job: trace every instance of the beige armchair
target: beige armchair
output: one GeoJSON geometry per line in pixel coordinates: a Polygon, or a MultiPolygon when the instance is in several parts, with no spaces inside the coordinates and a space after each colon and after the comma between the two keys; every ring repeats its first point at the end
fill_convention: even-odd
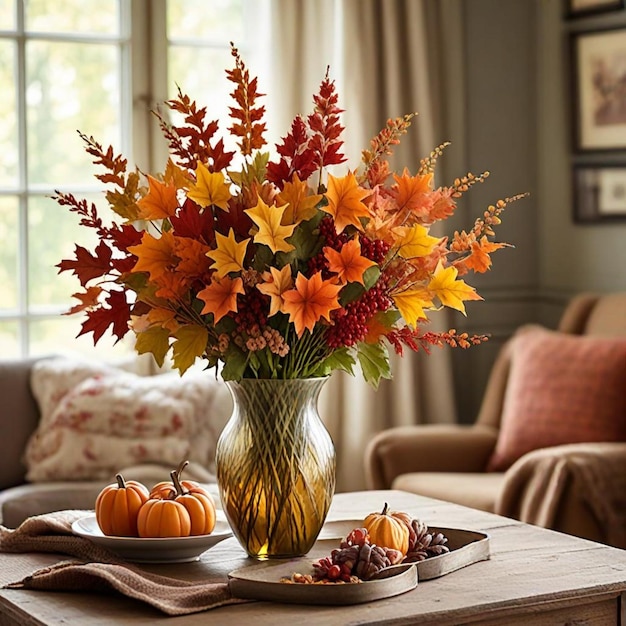
{"type": "MultiPolygon", "coordinates": [[[[372,489],[395,488],[461,504],[619,547],[626,548],[626,438],[609,441],[580,442],[540,448],[526,453],[503,471],[487,471],[498,439],[511,371],[512,339],[503,346],[491,372],[478,416],[474,425],[425,425],[393,428],[379,433],[369,443],[365,455],[366,484],[372,489]]],[[[558,327],[559,334],[626,338],[626,293],[605,295],[585,294],[577,296],[567,305],[558,327]]],[[[622,370],[619,386],[623,390],[618,411],[621,432],[626,432],[625,396],[626,392],[626,376],[622,370]]]]}

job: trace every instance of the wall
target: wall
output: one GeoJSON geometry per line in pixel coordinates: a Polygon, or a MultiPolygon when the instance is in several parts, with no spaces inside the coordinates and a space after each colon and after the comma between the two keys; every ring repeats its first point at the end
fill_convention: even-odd
{"type": "Polygon", "coordinates": [[[463,132],[462,155],[456,155],[455,162],[465,162],[472,171],[490,170],[491,176],[486,183],[472,190],[462,202],[459,227],[465,227],[483,208],[497,199],[520,192],[529,192],[529,197],[511,205],[503,215],[503,223],[497,230],[498,239],[513,243],[515,248],[496,252],[492,271],[472,281],[486,301],[468,306],[468,317],[456,316],[452,323],[459,329],[492,335],[488,343],[465,351],[455,350],[453,356],[459,420],[472,423],[476,416],[490,367],[501,345],[519,325],[534,321],[554,328],[565,302],[577,292],[626,290],[626,222],[583,225],[573,223],[571,167],[576,158],[571,151],[571,106],[568,38],[570,31],[626,24],[626,11],[578,20],[564,20],[562,0],[460,0],[459,8],[463,13],[463,41],[457,54],[463,67],[464,88],[452,96],[459,99],[447,116],[454,121],[463,107],[463,125],[453,130],[463,132]]]}

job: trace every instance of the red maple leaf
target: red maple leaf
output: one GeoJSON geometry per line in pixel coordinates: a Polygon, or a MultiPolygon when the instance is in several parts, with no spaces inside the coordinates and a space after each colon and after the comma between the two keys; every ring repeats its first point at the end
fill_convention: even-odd
{"type": "Polygon", "coordinates": [[[195,239],[199,237],[208,245],[213,245],[215,237],[214,233],[213,216],[212,212],[207,210],[201,211],[199,206],[191,200],[187,199],[176,215],[171,217],[170,220],[175,235],[195,239]]]}
{"type": "Polygon", "coordinates": [[[78,245],[75,246],[75,260],[63,260],[55,266],[59,268],[59,273],[70,270],[79,278],[80,284],[84,287],[92,279],[104,276],[110,272],[112,251],[103,241],[100,241],[93,254],[83,247],[78,245]]]}
{"type": "Polygon", "coordinates": [[[117,337],[116,343],[129,331],[128,322],[130,318],[131,309],[126,299],[126,294],[124,291],[116,290],[110,292],[106,300],[107,307],[103,305],[91,311],[87,312],[87,319],[83,324],[78,336],[89,333],[93,333],[94,345],[97,343],[109,326],[112,326],[112,334],[117,337]]]}

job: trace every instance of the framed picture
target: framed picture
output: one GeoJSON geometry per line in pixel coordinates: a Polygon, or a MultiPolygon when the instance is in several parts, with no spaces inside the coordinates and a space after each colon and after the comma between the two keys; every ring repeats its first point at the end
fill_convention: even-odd
{"type": "Polygon", "coordinates": [[[576,222],[585,223],[626,219],[626,166],[612,165],[575,165],[573,170],[574,186],[574,218],[576,222]]]}
{"type": "Polygon", "coordinates": [[[593,14],[616,10],[620,9],[624,7],[624,0],[566,0],[567,9],[566,10],[567,17],[572,18],[581,17],[593,14]]]}
{"type": "Polygon", "coordinates": [[[607,150],[626,150],[626,26],[618,29],[576,33],[571,36],[574,75],[573,84],[575,112],[574,118],[575,146],[578,151],[607,150]]]}

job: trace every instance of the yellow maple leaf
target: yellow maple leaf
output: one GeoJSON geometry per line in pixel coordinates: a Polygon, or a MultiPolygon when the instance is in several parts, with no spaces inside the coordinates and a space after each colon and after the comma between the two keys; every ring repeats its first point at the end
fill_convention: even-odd
{"type": "Polygon", "coordinates": [[[147,314],[147,319],[151,326],[159,326],[169,330],[171,333],[178,329],[179,325],[175,318],[176,316],[175,312],[169,309],[157,307],[150,310],[147,314]]]}
{"type": "Polygon", "coordinates": [[[429,256],[441,239],[430,236],[427,228],[419,224],[416,224],[410,227],[398,227],[393,229],[393,233],[396,238],[395,245],[398,246],[398,254],[403,258],[408,259],[429,256]]]}
{"type": "Polygon", "coordinates": [[[177,260],[174,254],[175,244],[175,236],[170,232],[163,232],[160,237],[156,238],[146,231],[142,236],[141,243],[137,245],[128,247],[129,252],[135,255],[138,259],[133,269],[134,272],[148,272],[152,279],[157,278],[166,272],[168,268],[174,265],[177,260]]]}
{"type": "Polygon", "coordinates": [[[198,292],[197,297],[205,303],[201,314],[213,313],[215,324],[223,317],[230,312],[237,312],[237,294],[244,294],[243,280],[239,277],[232,279],[226,276],[221,279],[214,276],[210,285],[198,292]]]}
{"type": "Polygon", "coordinates": [[[244,268],[243,264],[249,239],[249,238],[239,242],[236,241],[233,229],[231,228],[227,237],[220,233],[216,233],[216,249],[208,251],[205,255],[214,261],[210,268],[216,269],[217,278],[221,278],[230,272],[240,271],[244,268]]]}
{"type": "Polygon", "coordinates": [[[468,285],[462,280],[457,280],[458,273],[456,268],[452,266],[444,267],[440,260],[428,286],[429,291],[440,300],[443,305],[459,311],[465,315],[466,314],[463,302],[470,300],[482,300],[483,298],[477,294],[474,288],[468,285]]]}
{"type": "Polygon", "coordinates": [[[226,181],[222,172],[211,172],[198,160],[196,171],[196,183],[188,189],[187,196],[203,208],[214,205],[224,210],[228,211],[228,202],[231,197],[230,188],[226,181]]]}
{"type": "Polygon", "coordinates": [[[336,232],[341,233],[349,225],[355,226],[358,230],[363,231],[362,225],[359,218],[364,217],[370,217],[370,211],[362,200],[371,194],[371,191],[360,187],[353,173],[349,172],[345,177],[337,178],[328,174],[328,188],[326,195],[329,204],[320,208],[334,217],[336,232]]]}
{"type": "Polygon", "coordinates": [[[262,293],[271,297],[269,317],[283,310],[284,301],[281,294],[293,287],[293,281],[291,273],[291,267],[287,265],[280,270],[272,266],[269,267],[269,272],[263,274],[264,282],[257,284],[257,289],[262,293]]]}
{"type": "Polygon", "coordinates": [[[282,217],[282,223],[287,224],[296,224],[310,219],[316,215],[316,206],[324,196],[312,193],[306,182],[300,181],[298,175],[294,173],[292,181],[285,183],[283,190],[277,195],[277,203],[283,205],[288,205],[282,217]]]}
{"type": "Polygon", "coordinates": [[[173,184],[178,189],[188,189],[193,183],[193,181],[187,172],[174,163],[170,157],[167,162],[163,178],[165,183],[173,184]]]}
{"type": "Polygon", "coordinates": [[[140,219],[151,220],[165,219],[174,216],[178,207],[177,192],[176,188],[173,184],[164,183],[148,175],[149,192],[136,203],[139,208],[138,216],[140,219]]]}
{"type": "Polygon", "coordinates": [[[395,305],[405,321],[410,327],[415,328],[419,320],[428,319],[423,309],[432,308],[432,300],[426,290],[422,289],[409,289],[391,295],[395,305]]]}
{"type": "Polygon", "coordinates": [[[345,283],[350,282],[356,282],[364,284],[363,276],[366,270],[377,263],[361,255],[361,248],[360,243],[357,239],[353,239],[342,246],[341,250],[337,251],[329,247],[324,247],[323,250],[327,258],[330,271],[336,273],[340,281],[345,283]]]}
{"type": "Polygon", "coordinates": [[[286,242],[286,239],[292,235],[295,228],[295,224],[289,225],[282,225],[281,220],[288,205],[278,206],[275,205],[269,206],[259,196],[257,204],[254,208],[245,210],[245,211],[259,228],[253,239],[255,243],[260,244],[267,245],[274,254],[279,251],[288,252],[295,249],[293,245],[286,242]]]}
{"type": "Polygon", "coordinates": [[[190,367],[193,365],[197,357],[201,357],[204,353],[206,349],[208,340],[208,331],[205,327],[197,325],[186,325],[179,328],[175,334],[175,340],[172,345],[173,353],[173,366],[180,371],[181,375],[190,367]]]}
{"type": "Polygon", "coordinates": [[[135,347],[138,354],[150,353],[154,356],[155,360],[160,367],[163,365],[165,357],[170,347],[169,342],[170,332],[166,329],[158,326],[154,326],[137,333],[135,347]]]}

